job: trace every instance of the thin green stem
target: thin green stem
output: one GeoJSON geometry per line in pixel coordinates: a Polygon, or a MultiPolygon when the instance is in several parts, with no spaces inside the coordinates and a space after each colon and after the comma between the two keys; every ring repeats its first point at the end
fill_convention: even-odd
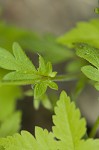
{"type": "Polygon", "coordinates": [[[79,77],[76,75],[70,75],[66,74],[68,75],[58,75],[51,79],[52,80],[57,82],[66,81],[70,81],[75,80],[79,77]]]}
{"type": "Polygon", "coordinates": [[[14,80],[16,81],[12,80],[14,81],[10,80],[6,81],[8,80],[2,80],[0,83],[0,85],[27,85],[34,84],[41,81],[42,80],[48,80],[49,78],[49,80],[58,82],[65,81],[69,81],[76,80],[77,79],[77,75],[58,75],[55,77],[42,76],[36,79],[24,80],[14,80]]]}
{"type": "Polygon", "coordinates": [[[98,117],[95,123],[94,124],[94,125],[89,135],[90,138],[94,138],[96,134],[97,130],[99,126],[99,117],[98,117]]]}

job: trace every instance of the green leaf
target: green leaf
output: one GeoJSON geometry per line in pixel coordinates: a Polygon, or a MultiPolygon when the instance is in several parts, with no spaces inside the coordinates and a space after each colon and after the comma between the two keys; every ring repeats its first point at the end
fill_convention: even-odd
{"type": "Polygon", "coordinates": [[[29,74],[28,72],[12,72],[7,74],[3,77],[4,82],[5,81],[8,81],[6,80],[11,81],[20,81],[21,80],[25,82],[25,81],[29,80],[33,80],[33,81],[31,81],[32,84],[33,82],[34,81],[34,84],[37,79],[37,81],[41,78],[40,75],[37,75],[33,73],[29,74]]]}
{"type": "MultiPolygon", "coordinates": [[[[97,81],[98,83],[99,79],[99,49],[93,47],[87,44],[82,44],[78,43],[80,44],[76,44],[76,53],[79,57],[83,58],[88,61],[91,65],[88,65],[81,68],[82,72],[90,79],[94,81],[97,81]]],[[[99,89],[97,85],[97,83],[95,83],[94,85],[98,91],[98,89],[99,89]]]]}
{"type": "Polygon", "coordinates": [[[78,145],[76,150],[98,150],[99,148],[99,140],[87,139],[89,140],[83,141],[85,140],[80,141],[78,145]]]}
{"type": "Polygon", "coordinates": [[[52,66],[51,62],[47,62],[46,67],[46,74],[50,76],[51,77],[55,77],[57,73],[58,72],[52,72],[52,66]]]}
{"type": "Polygon", "coordinates": [[[3,69],[14,70],[23,72],[27,71],[25,72],[32,72],[36,71],[35,67],[34,66],[25,54],[21,48],[18,44],[19,43],[14,43],[13,46],[13,52],[14,56],[9,52],[6,50],[1,48],[0,51],[0,67],[5,68],[3,69]]]}
{"type": "Polygon", "coordinates": [[[92,66],[88,65],[81,68],[81,69],[84,74],[90,79],[95,81],[99,81],[99,70],[92,66]]]}
{"type": "Polygon", "coordinates": [[[56,76],[57,72],[52,72],[52,64],[49,62],[45,63],[44,59],[42,59],[44,58],[39,55],[39,65],[38,72],[43,75],[45,76],[54,77],[56,76]]]}
{"type": "Polygon", "coordinates": [[[55,82],[51,81],[47,81],[47,85],[52,89],[58,90],[58,86],[55,82]]]}
{"type": "Polygon", "coordinates": [[[83,58],[89,62],[93,65],[97,67],[98,69],[99,67],[99,49],[93,47],[87,44],[79,43],[76,45],[76,53],[79,57],[83,58]]]}
{"type": "Polygon", "coordinates": [[[39,65],[38,72],[44,74],[45,74],[46,70],[46,67],[45,62],[42,56],[39,55],[39,65]]]}
{"type": "Polygon", "coordinates": [[[41,83],[36,84],[34,90],[34,99],[38,99],[40,97],[46,92],[47,88],[47,84],[45,82],[41,82],[41,83]]]}
{"type": "Polygon", "coordinates": [[[22,131],[21,134],[22,135],[16,134],[12,137],[8,137],[7,139],[1,139],[0,141],[0,145],[4,145],[2,146],[6,149],[4,150],[21,150],[19,149],[28,150],[42,150],[40,149],[45,150],[57,150],[56,143],[57,142],[52,139],[54,139],[53,135],[46,130],[44,130],[38,127],[36,127],[35,132],[36,136],[36,140],[29,132],[26,131],[22,131]]]}
{"type": "Polygon", "coordinates": [[[5,119],[1,124],[0,122],[0,137],[4,137],[15,134],[15,133],[19,131],[20,127],[21,117],[21,113],[19,112],[17,112],[12,114],[6,118],[5,119]]]}
{"type": "Polygon", "coordinates": [[[35,73],[36,70],[33,64],[26,55],[22,49],[19,45],[18,43],[14,43],[13,46],[13,53],[18,64],[18,70],[16,71],[26,71],[24,70],[29,71],[34,71],[35,73]]]}
{"type": "Polygon", "coordinates": [[[20,88],[16,86],[0,86],[0,122],[1,122],[6,119],[9,115],[13,114],[13,113],[15,109],[16,101],[17,99],[22,97],[22,92],[21,88],[20,88]]]}
{"type": "MultiPolygon", "coordinates": [[[[19,45],[18,43],[14,43],[13,46],[13,55],[9,52],[7,50],[3,50],[3,49],[0,51],[2,55],[0,55],[0,67],[4,68],[2,69],[7,69],[11,71],[6,72],[6,73],[1,70],[1,79],[2,79],[0,83],[2,86],[2,84],[15,85],[22,85],[33,84],[37,84],[35,87],[35,94],[34,94],[37,98],[37,95],[40,96],[45,93],[43,92],[46,91],[48,84],[46,83],[46,79],[48,83],[51,79],[51,78],[55,77],[56,74],[57,73],[52,71],[52,64],[49,62],[46,63],[43,58],[39,54],[39,66],[37,70],[35,67],[26,55],[22,49],[19,45]],[[41,85],[42,84],[44,85],[44,90],[42,90],[41,85]],[[37,90],[37,88],[41,89],[39,93],[37,90]],[[5,55],[6,57],[6,62],[5,59],[5,55]],[[42,82],[39,85],[38,83],[42,82]],[[42,83],[44,83],[45,81],[45,84],[42,83]],[[4,78],[3,76],[4,74],[4,78]],[[40,94],[41,93],[43,94],[40,94]]],[[[56,90],[57,86],[56,84],[52,82],[53,83],[49,83],[49,87],[50,87],[56,90]]]]}
{"type": "Polygon", "coordinates": [[[52,105],[50,100],[47,95],[48,94],[44,94],[43,96],[42,94],[41,101],[42,105],[46,108],[48,109],[52,109],[52,105]]]}
{"type": "Polygon", "coordinates": [[[17,68],[17,64],[15,59],[13,55],[8,51],[2,48],[0,48],[0,67],[5,69],[12,70],[16,70],[17,68]]]}
{"type": "Polygon", "coordinates": [[[46,91],[48,86],[53,89],[57,90],[58,88],[57,84],[52,81],[51,81],[56,74],[56,72],[53,72],[52,69],[52,64],[49,62],[46,63],[43,58],[43,57],[39,55],[39,66],[37,70],[35,67],[29,59],[21,48],[18,43],[14,43],[13,46],[13,55],[5,49],[4,52],[1,56],[0,54],[0,67],[4,68],[2,69],[7,69],[11,71],[6,72],[2,70],[1,75],[1,80],[0,84],[3,85],[23,85],[33,84],[35,85],[34,92],[34,103],[36,108],[38,108],[39,104],[39,100],[38,100],[46,91]],[[6,61],[5,63],[5,57],[3,56],[7,56],[6,61]],[[9,62],[9,57],[11,57],[10,60],[9,62]],[[13,62],[11,60],[12,58],[13,62]],[[11,69],[10,67],[11,64],[11,69]],[[4,78],[3,76],[4,74],[4,78]]]}
{"type": "Polygon", "coordinates": [[[66,147],[67,150],[70,150],[68,149],[74,150],[77,145],[82,137],[83,137],[86,131],[86,124],[85,119],[81,119],[81,115],[79,109],[76,108],[74,102],[70,102],[70,98],[68,97],[64,91],[63,91],[60,96],[60,98],[57,104],[57,107],[55,109],[55,114],[57,114],[53,117],[53,121],[55,125],[53,128],[53,132],[56,138],[61,141],[60,144],[60,149],[64,149],[66,147]]]}
{"type": "Polygon", "coordinates": [[[53,132],[48,132],[46,129],[44,130],[38,127],[35,128],[35,137],[30,134],[30,133],[26,131],[22,131],[21,134],[16,134],[12,136],[8,136],[7,138],[0,138],[0,147],[5,150],[22,150],[20,149],[27,150],[70,150],[98,150],[99,148],[99,140],[90,139],[84,140],[83,137],[85,135],[86,131],[86,123],[84,118],[81,118],[81,115],[79,109],[76,108],[75,103],[70,101],[70,98],[66,95],[67,94],[63,91],[60,96],[60,98],[58,102],[57,101],[57,105],[55,108],[55,114],[53,117],[54,126],[52,129],[53,132]]]}
{"type": "Polygon", "coordinates": [[[45,95],[46,89],[47,91],[47,87],[48,85],[51,89],[58,90],[58,87],[56,83],[52,81],[48,80],[42,82],[40,82],[35,85],[34,90],[34,106],[37,110],[39,107],[40,103],[44,104],[42,105],[46,107],[44,108],[51,108],[51,105],[49,101],[48,103],[48,99],[45,95]]]}
{"type": "Polygon", "coordinates": [[[67,32],[66,34],[58,38],[58,42],[69,47],[70,48],[74,47],[73,43],[79,43],[77,42],[87,43],[91,45],[92,46],[99,48],[99,19],[94,19],[92,20],[88,21],[90,22],[78,22],[76,27],[67,32]]]}

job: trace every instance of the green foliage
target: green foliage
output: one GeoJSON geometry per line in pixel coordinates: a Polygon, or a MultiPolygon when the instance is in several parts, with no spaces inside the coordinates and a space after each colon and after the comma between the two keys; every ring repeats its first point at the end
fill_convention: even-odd
{"type": "Polygon", "coordinates": [[[23,48],[32,52],[35,52],[41,54],[47,60],[51,61],[53,63],[58,63],[63,62],[63,61],[68,59],[73,56],[72,51],[68,50],[68,49],[61,46],[56,42],[56,37],[52,35],[49,34],[42,36],[39,34],[29,31],[25,29],[18,28],[14,26],[6,24],[5,22],[0,22],[0,46],[11,51],[12,44],[16,41],[23,47],[21,48],[23,48]]]}
{"type": "Polygon", "coordinates": [[[15,86],[0,86],[0,137],[5,137],[9,135],[13,135],[14,133],[18,132],[20,128],[21,118],[21,113],[19,112],[15,112],[16,102],[17,99],[22,97],[22,93],[20,88],[15,86]]]}
{"type": "Polygon", "coordinates": [[[91,45],[92,46],[99,48],[99,19],[94,19],[88,22],[81,22],[77,23],[77,26],[73,29],[72,29],[69,31],[64,35],[58,38],[58,42],[69,47],[70,48],[74,47],[73,43],[79,43],[77,42],[87,43],[91,45]]]}
{"type": "Polygon", "coordinates": [[[21,89],[19,87],[13,86],[0,86],[0,122],[1,122],[6,119],[9,115],[13,114],[13,113],[15,110],[16,105],[16,101],[17,99],[22,97],[21,89]]]}
{"type": "Polygon", "coordinates": [[[60,96],[60,98],[58,102],[57,101],[57,105],[55,108],[55,114],[53,117],[54,127],[53,125],[52,131],[54,132],[48,132],[45,128],[44,130],[39,127],[36,127],[35,130],[35,137],[30,134],[29,132],[25,131],[21,131],[21,134],[16,134],[13,136],[9,136],[6,138],[1,138],[0,141],[1,150],[3,149],[6,150],[22,150],[20,149],[27,150],[51,150],[89,150],[87,149],[94,150],[98,150],[99,148],[99,140],[88,139],[86,140],[82,139],[86,132],[86,124],[85,119],[81,118],[81,115],[79,109],[76,108],[74,102],[70,102],[70,98],[68,97],[64,91],[63,91],[60,96]]]}
{"type": "Polygon", "coordinates": [[[0,137],[5,137],[9,135],[13,135],[14,134],[20,130],[21,118],[21,113],[20,112],[16,112],[12,114],[8,116],[7,115],[7,119],[6,117],[2,122],[1,124],[0,122],[0,137]]]}
{"type": "MultiPolygon", "coordinates": [[[[52,69],[52,64],[49,62],[45,63],[44,59],[39,55],[39,67],[36,69],[32,62],[29,59],[19,45],[20,44],[14,43],[13,46],[13,55],[8,51],[2,48],[0,50],[0,67],[7,70],[10,70],[10,72],[9,72],[5,75],[4,76],[1,81],[1,84],[23,85],[28,84],[34,84],[34,99],[36,100],[40,99],[40,98],[46,91],[48,86],[52,89],[53,89],[57,90],[58,88],[57,84],[52,81],[51,79],[52,79],[56,76],[56,72],[53,72],[52,69]]],[[[38,104],[39,106],[39,103],[38,104]]]]}
{"type": "MultiPolygon", "coordinates": [[[[99,150],[99,140],[95,140],[86,136],[86,122],[84,118],[81,118],[81,114],[79,109],[77,109],[75,104],[76,100],[78,96],[84,88],[87,82],[89,81],[86,77],[87,76],[90,79],[90,83],[95,85],[95,86],[99,91],[99,19],[94,19],[88,22],[81,22],[77,24],[77,27],[68,32],[63,36],[58,39],[58,44],[56,41],[56,37],[48,34],[43,36],[38,35],[35,33],[17,28],[13,26],[8,26],[4,23],[0,23],[0,41],[0,45],[5,48],[0,48],[0,150],[90,150],[99,150]],[[37,110],[41,102],[46,109],[52,109],[52,108],[56,101],[56,96],[54,101],[51,102],[49,99],[50,96],[45,93],[48,87],[57,91],[58,87],[54,81],[69,81],[74,79],[78,80],[77,81],[74,91],[72,94],[72,98],[75,102],[71,102],[70,99],[64,91],[61,93],[60,98],[54,110],[55,114],[53,117],[53,125],[52,130],[53,131],[49,132],[45,129],[38,127],[35,128],[35,137],[26,131],[21,131],[21,134],[17,133],[20,129],[21,115],[21,111],[15,111],[16,104],[16,100],[24,95],[30,96],[34,96],[34,105],[37,110]],[[66,68],[66,71],[70,73],[65,75],[56,76],[57,72],[53,72],[52,63],[58,63],[68,59],[70,59],[66,68]],[[39,63],[38,68],[33,64],[22,49],[23,48],[30,51],[39,53],[39,63]],[[31,85],[32,89],[27,91],[23,93],[23,91],[16,85],[31,85]],[[77,57],[73,51],[68,49],[64,47],[64,45],[70,48],[74,48],[76,45],[76,54],[80,57],[77,57]],[[82,72],[86,75],[84,77],[80,71],[80,67],[82,72]],[[11,50],[11,46],[14,41],[18,41],[13,44],[13,45],[11,50]],[[44,55],[45,61],[43,58],[40,54],[44,55]],[[46,62],[46,60],[50,60],[52,62],[46,62]],[[22,48],[18,45],[21,44],[22,48]],[[59,45],[62,44],[63,46],[59,45]]],[[[92,138],[95,134],[99,123],[96,122],[93,128],[92,133],[92,138]]],[[[98,9],[95,9],[96,13],[98,13],[98,9]]],[[[53,97],[53,93],[49,94],[53,97]]]]}
{"type": "MultiPolygon", "coordinates": [[[[99,82],[99,49],[93,47],[88,45],[89,44],[77,44],[76,52],[79,57],[83,58],[89,62],[90,64],[91,65],[87,65],[81,68],[82,72],[90,79],[94,81],[99,82]]],[[[95,85],[97,89],[99,88],[97,82],[95,85]]]]}

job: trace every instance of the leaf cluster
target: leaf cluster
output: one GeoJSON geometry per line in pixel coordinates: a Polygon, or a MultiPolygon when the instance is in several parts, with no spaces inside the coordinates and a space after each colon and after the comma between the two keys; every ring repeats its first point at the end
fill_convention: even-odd
{"type": "Polygon", "coordinates": [[[21,134],[16,134],[13,136],[9,136],[6,138],[1,138],[0,141],[1,150],[22,150],[20,149],[29,150],[47,150],[89,150],[87,149],[94,150],[98,150],[99,148],[99,140],[95,140],[88,138],[86,141],[83,137],[86,133],[86,123],[84,118],[81,118],[81,115],[79,109],[76,108],[74,102],[71,102],[70,99],[64,91],[63,91],[60,96],[60,98],[58,102],[57,101],[57,105],[55,108],[55,114],[53,117],[53,121],[54,125],[52,128],[52,132],[48,132],[45,128],[44,131],[42,128],[38,127],[35,128],[35,137],[30,134],[29,132],[25,131],[21,131],[21,134]]]}
{"type": "Polygon", "coordinates": [[[49,87],[56,90],[58,89],[58,87],[56,83],[52,81],[55,76],[56,76],[56,72],[53,72],[52,69],[52,64],[49,62],[45,63],[44,59],[39,55],[39,66],[36,70],[36,68],[26,55],[19,45],[18,43],[14,43],[13,46],[13,54],[6,50],[7,49],[0,48],[0,67],[8,71],[4,76],[4,72],[1,72],[1,76],[3,76],[1,80],[0,84],[22,85],[31,84],[33,88],[34,92],[34,96],[35,102],[34,100],[35,106],[37,109],[39,105],[39,103],[38,99],[39,99],[43,96],[47,89],[47,87],[49,87]]]}

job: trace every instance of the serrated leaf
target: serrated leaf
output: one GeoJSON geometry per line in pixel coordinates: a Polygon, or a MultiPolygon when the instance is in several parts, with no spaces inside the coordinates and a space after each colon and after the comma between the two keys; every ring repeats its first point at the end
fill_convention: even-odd
{"type": "Polygon", "coordinates": [[[58,101],[57,106],[55,109],[55,114],[57,114],[53,117],[53,121],[55,125],[53,128],[53,132],[56,138],[61,141],[60,144],[60,148],[61,150],[65,148],[65,146],[67,150],[72,149],[70,150],[74,150],[76,146],[79,142],[80,140],[84,135],[86,131],[86,124],[85,119],[81,119],[81,115],[79,109],[76,108],[74,102],[70,102],[70,98],[68,97],[64,91],[63,91],[60,96],[60,100],[58,101]]]}
{"type": "Polygon", "coordinates": [[[95,81],[99,81],[99,70],[92,66],[88,65],[81,68],[81,69],[84,74],[90,79],[95,81]]]}
{"type": "Polygon", "coordinates": [[[20,134],[16,134],[12,137],[9,136],[7,139],[1,139],[0,142],[1,147],[2,146],[2,144],[5,149],[6,150],[21,150],[19,149],[28,150],[42,150],[40,149],[45,150],[57,150],[56,141],[52,139],[54,139],[53,135],[46,130],[44,130],[40,128],[36,127],[35,132],[36,136],[36,140],[29,132],[25,131],[22,131],[20,136],[20,134]]]}
{"type": "Polygon", "coordinates": [[[34,65],[33,64],[26,55],[18,43],[14,42],[13,45],[13,53],[17,62],[18,68],[17,72],[18,71],[25,71],[26,69],[27,73],[29,71],[33,72],[34,71],[35,73],[36,70],[34,65]]]}
{"type": "Polygon", "coordinates": [[[86,140],[82,139],[85,134],[86,130],[86,124],[85,119],[81,119],[81,115],[79,109],[77,109],[74,102],[70,102],[70,98],[68,97],[64,91],[63,91],[60,96],[60,98],[58,102],[57,101],[57,105],[55,108],[55,116],[54,114],[53,121],[55,126],[53,128],[53,132],[48,132],[46,129],[44,130],[38,127],[35,128],[35,139],[29,132],[23,131],[22,130],[21,134],[16,134],[13,136],[9,136],[6,138],[1,138],[0,141],[0,147],[5,150],[22,150],[20,149],[27,150],[51,150],[94,150],[99,150],[99,140],[90,139],[90,138],[86,140]]]}
{"type": "Polygon", "coordinates": [[[5,69],[19,71],[24,71],[34,73],[32,72],[36,71],[36,70],[34,66],[22,50],[18,43],[14,43],[13,46],[13,52],[14,56],[8,51],[4,49],[0,48],[0,67],[4,68],[5,69]]]}

